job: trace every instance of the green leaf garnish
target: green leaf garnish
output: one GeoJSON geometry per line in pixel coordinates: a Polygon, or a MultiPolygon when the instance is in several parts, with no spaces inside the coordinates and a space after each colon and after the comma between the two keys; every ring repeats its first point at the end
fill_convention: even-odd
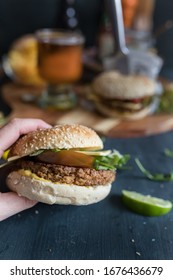
{"type": "Polygon", "coordinates": [[[139,159],[136,158],[135,161],[137,165],[143,174],[149,179],[155,181],[173,181],[173,173],[161,174],[163,173],[157,173],[153,174],[149,172],[149,171],[145,169],[141,162],[140,163],[139,159]]]}
{"type": "MultiPolygon", "coordinates": [[[[46,149],[41,149],[39,150],[38,150],[29,155],[30,156],[35,156],[39,155],[44,152],[48,150],[46,149]]],[[[50,149],[50,151],[57,152],[61,151],[59,150],[61,149],[50,149]]]]}
{"type": "Polygon", "coordinates": [[[97,170],[114,170],[122,168],[126,163],[127,165],[128,160],[130,159],[130,155],[121,155],[118,151],[114,150],[110,155],[106,156],[96,156],[95,159],[94,164],[94,168],[97,170]]]}
{"type": "MultiPolygon", "coordinates": [[[[61,149],[55,148],[56,149],[51,149],[52,152],[57,152],[61,151],[61,149]]],[[[62,149],[65,150],[67,149],[62,149]]]]}
{"type": "Polygon", "coordinates": [[[169,157],[173,158],[173,150],[167,149],[167,147],[164,151],[164,154],[169,157]]]}
{"type": "Polygon", "coordinates": [[[29,155],[30,156],[36,156],[44,152],[46,150],[39,150],[37,151],[36,151],[29,155]]]}

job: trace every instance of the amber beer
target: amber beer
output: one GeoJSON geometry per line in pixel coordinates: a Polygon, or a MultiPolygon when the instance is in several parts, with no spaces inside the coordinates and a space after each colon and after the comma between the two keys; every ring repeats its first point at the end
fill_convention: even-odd
{"type": "Polygon", "coordinates": [[[84,41],[83,37],[80,34],[72,32],[67,32],[51,30],[45,30],[38,31],[36,35],[38,43],[38,69],[41,77],[46,80],[50,84],[61,84],[66,83],[64,84],[71,83],[77,81],[80,77],[82,73],[82,48],[84,41]]]}
{"type": "Polygon", "coordinates": [[[122,6],[123,12],[124,24],[126,28],[132,28],[134,20],[135,15],[137,10],[139,1],[137,0],[122,0],[122,6]]]}

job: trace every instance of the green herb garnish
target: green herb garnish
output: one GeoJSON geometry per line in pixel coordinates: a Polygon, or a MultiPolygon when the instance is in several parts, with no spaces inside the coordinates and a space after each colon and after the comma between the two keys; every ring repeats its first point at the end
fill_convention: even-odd
{"type": "Polygon", "coordinates": [[[36,156],[44,152],[46,150],[38,150],[29,155],[30,156],[36,156]]]}
{"type": "MultiPolygon", "coordinates": [[[[44,152],[49,150],[45,149],[41,149],[39,150],[38,150],[29,155],[30,156],[35,156],[39,155],[44,152]]],[[[58,152],[61,150],[59,149],[50,149],[50,151],[54,152],[58,152]]]]}
{"type": "Polygon", "coordinates": [[[94,164],[94,168],[97,170],[113,170],[120,169],[125,165],[126,165],[129,159],[130,159],[130,155],[121,155],[118,151],[114,150],[110,155],[106,156],[96,156],[95,159],[94,164]]]}
{"type": "Polygon", "coordinates": [[[135,161],[137,165],[143,174],[149,179],[155,181],[173,181],[173,173],[161,174],[163,173],[157,173],[153,174],[149,172],[149,171],[145,169],[141,162],[140,163],[139,159],[136,158],[135,161]]]}
{"type": "Polygon", "coordinates": [[[171,113],[169,114],[173,113],[173,89],[171,88],[169,89],[164,89],[164,91],[160,98],[160,102],[159,107],[157,111],[157,112],[161,113],[159,112],[164,113],[162,112],[171,113]]]}
{"type": "Polygon", "coordinates": [[[173,158],[173,151],[169,149],[165,149],[164,152],[165,155],[169,157],[173,158]]]}

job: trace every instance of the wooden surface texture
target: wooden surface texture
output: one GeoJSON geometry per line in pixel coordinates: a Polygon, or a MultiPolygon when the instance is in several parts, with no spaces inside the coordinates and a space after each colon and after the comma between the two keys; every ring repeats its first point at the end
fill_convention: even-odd
{"type": "Polygon", "coordinates": [[[93,110],[89,110],[79,104],[74,110],[60,112],[56,110],[44,110],[32,102],[24,102],[22,97],[26,94],[31,94],[37,98],[40,94],[41,89],[35,88],[30,88],[16,85],[12,83],[8,83],[3,86],[2,91],[2,95],[5,101],[10,107],[11,111],[8,117],[11,118],[18,117],[23,118],[27,118],[31,117],[36,118],[40,118],[51,124],[66,123],[80,123],[84,125],[88,126],[94,129],[98,132],[106,136],[117,137],[131,137],[152,135],[155,134],[172,130],[173,128],[173,114],[155,114],[139,120],[134,121],[130,121],[112,118],[107,118],[102,116],[93,110]]]}

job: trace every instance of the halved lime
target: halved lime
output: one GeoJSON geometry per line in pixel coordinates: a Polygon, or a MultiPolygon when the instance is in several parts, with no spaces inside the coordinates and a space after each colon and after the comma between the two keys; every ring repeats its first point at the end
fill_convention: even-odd
{"type": "Polygon", "coordinates": [[[128,208],[136,213],[141,214],[147,216],[158,216],[163,215],[169,212],[172,208],[172,204],[169,200],[165,200],[160,198],[153,197],[149,195],[145,195],[132,191],[123,190],[122,193],[122,198],[123,202],[128,208]]]}

